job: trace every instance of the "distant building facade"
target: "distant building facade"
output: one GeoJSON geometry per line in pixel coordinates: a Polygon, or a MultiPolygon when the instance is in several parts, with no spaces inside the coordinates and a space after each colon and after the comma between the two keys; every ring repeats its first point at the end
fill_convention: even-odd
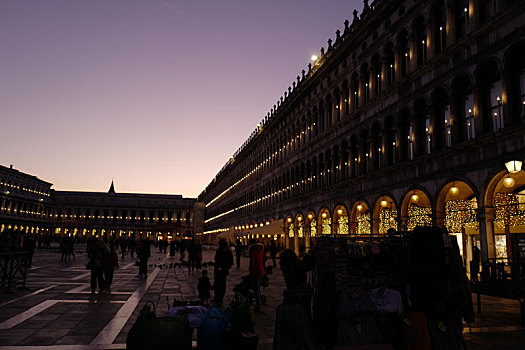
{"type": "Polygon", "coordinates": [[[0,222],[2,230],[9,228],[26,233],[76,236],[127,237],[158,239],[167,239],[187,237],[194,237],[196,233],[203,233],[203,208],[192,198],[184,198],[180,195],[140,194],[134,193],[115,193],[113,182],[108,193],[96,192],[56,191],[51,189],[52,184],[12,168],[0,167],[0,176],[2,189],[1,198],[0,222]]]}
{"type": "Polygon", "coordinates": [[[52,229],[50,219],[53,212],[53,200],[51,196],[51,183],[41,180],[34,176],[23,173],[15,169],[11,166],[8,168],[0,165],[0,231],[9,228],[19,230],[27,231],[31,233],[48,233],[52,229]]]}
{"type": "Polygon", "coordinates": [[[296,250],[302,245],[309,247],[318,235],[384,235],[390,229],[406,231],[418,226],[435,225],[445,227],[457,237],[465,259],[470,261],[474,245],[480,247],[483,259],[525,256],[516,241],[525,239],[525,172],[519,169],[525,156],[525,2],[506,0],[481,1],[473,0],[450,1],[436,0],[365,1],[360,16],[355,10],[352,22],[347,21],[315,62],[297,78],[245,142],[198,197],[206,206],[205,235],[214,236],[233,230],[237,235],[275,239],[296,250]],[[271,233],[264,228],[278,222],[283,223],[271,233]]]}

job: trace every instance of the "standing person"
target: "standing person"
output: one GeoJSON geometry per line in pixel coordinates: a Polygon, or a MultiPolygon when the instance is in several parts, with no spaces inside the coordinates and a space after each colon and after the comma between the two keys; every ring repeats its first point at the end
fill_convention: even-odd
{"type": "Polygon", "coordinates": [[[192,239],[189,244],[187,248],[188,254],[188,273],[190,273],[190,269],[191,269],[191,273],[193,273],[196,265],[197,257],[197,252],[195,243],[194,239],[192,239]]]}
{"type": "Polygon", "coordinates": [[[26,236],[23,242],[23,249],[27,251],[28,251],[28,267],[30,268],[32,264],[32,261],[36,246],[36,243],[32,236],[27,235],[29,236],[26,236]]]}
{"type": "Polygon", "coordinates": [[[214,273],[214,287],[215,303],[218,307],[222,307],[223,303],[224,296],[226,291],[226,279],[229,274],[229,270],[233,264],[233,255],[228,247],[227,241],[223,238],[219,240],[219,245],[214,258],[215,262],[214,273]]]}
{"type": "Polygon", "coordinates": [[[198,296],[204,306],[208,306],[209,304],[210,299],[211,295],[210,296],[210,291],[214,289],[210,282],[208,275],[208,271],[206,270],[202,270],[202,274],[198,281],[197,290],[198,288],[198,296]]]}
{"type": "Polygon", "coordinates": [[[272,266],[275,267],[276,267],[276,262],[277,250],[277,246],[274,239],[273,241],[272,239],[270,246],[270,254],[272,261],[272,266]]]}
{"type": "Polygon", "coordinates": [[[91,269],[91,276],[90,283],[92,294],[95,294],[98,282],[99,293],[104,293],[105,283],[103,273],[104,269],[104,265],[106,257],[106,249],[102,242],[95,238],[91,238],[87,243],[87,254],[90,259],[86,268],[91,269]]]}
{"type": "Polygon", "coordinates": [[[196,263],[196,267],[199,272],[201,268],[202,258],[202,246],[199,240],[196,243],[196,259],[197,257],[196,263]]]}
{"type": "Polygon", "coordinates": [[[236,264],[237,268],[240,268],[240,264],[242,253],[242,244],[240,240],[238,239],[236,243],[235,250],[236,260],[236,264]]]}
{"type": "Polygon", "coordinates": [[[474,245],[472,252],[472,259],[470,267],[471,280],[474,281],[478,281],[478,277],[480,266],[480,251],[478,247],[474,245]]]}
{"type": "Polygon", "coordinates": [[[254,310],[257,312],[259,311],[260,301],[260,286],[262,277],[265,276],[265,262],[264,245],[261,243],[257,243],[255,239],[251,239],[249,249],[249,271],[251,279],[252,288],[254,292],[256,305],[254,310]]]}
{"type": "Polygon", "coordinates": [[[110,251],[106,258],[105,271],[104,273],[105,277],[105,282],[106,284],[104,288],[109,289],[112,283],[114,274],[114,270],[119,268],[118,259],[118,255],[117,255],[115,245],[111,246],[110,251]]]}
{"type": "Polygon", "coordinates": [[[170,258],[174,258],[175,254],[175,240],[171,240],[169,246],[170,244],[170,258]]]}
{"type": "Polygon", "coordinates": [[[143,240],[139,241],[139,246],[137,251],[137,255],[139,259],[139,273],[138,277],[143,279],[147,278],[147,264],[148,260],[151,255],[150,245],[148,241],[145,239],[141,239],[143,240]]]}
{"type": "Polygon", "coordinates": [[[128,246],[130,251],[130,255],[133,259],[135,251],[137,247],[137,243],[134,237],[135,236],[133,236],[129,238],[129,241],[128,246]]]}
{"type": "Polygon", "coordinates": [[[59,244],[59,248],[61,252],[61,256],[60,261],[66,261],[67,255],[68,255],[67,250],[68,252],[67,243],[68,238],[69,237],[65,236],[63,237],[62,237],[59,244]]]}
{"type": "Polygon", "coordinates": [[[70,255],[72,255],[73,261],[77,260],[75,258],[75,250],[74,252],[75,246],[75,239],[71,237],[70,237],[67,242],[66,248],[68,252],[67,254],[68,260],[69,262],[70,258],[70,255]]]}
{"type": "Polygon", "coordinates": [[[122,241],[120,243],[121,252],[122,256],[122,259],[123,261],[126,254],[128,243],[127,244],[127,239],[122,239],[122,241]]]}
{"type": "Polygon", "coordinates": [[[179,249],[181,257],[180,258],[180,262],[182,262],[183,261],[185,257],[186,245],[186,241],[185,239],[181,239],[181,241],[179,243],[179,249]]]}

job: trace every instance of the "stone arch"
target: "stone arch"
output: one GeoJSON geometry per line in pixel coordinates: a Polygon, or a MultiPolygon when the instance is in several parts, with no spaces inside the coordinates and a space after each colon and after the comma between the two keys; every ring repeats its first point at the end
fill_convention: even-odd
{"type": "Polygon", "coordinates": [[[353,205],[351,210],[350,231],[353,235],[372,235],[370,220],[370,208],[366,200],[356,200],[353,205]]]}
{"type": "Polygon", "coordinates": [[[405,193],[401,202],[400,219],[401,229],[405,231],[412,231],[417,226],[432,226],[433,222],[432,217],[432,200],[430,195],[425,188],[418,186],[419,187],[414,187],[405,193]]]}
{"type": "Polygon", "coordinates": [[[397,231],[398,229],[399,220],[398,207],[394,198],[394,196],[389,193],[383,193],[376,199],[374,203],[372,221],[373,225],[372,226],[373,234],[376,235],[377,234],[382,235],[386,234],[388,230],[392,228],[397,231]]]}

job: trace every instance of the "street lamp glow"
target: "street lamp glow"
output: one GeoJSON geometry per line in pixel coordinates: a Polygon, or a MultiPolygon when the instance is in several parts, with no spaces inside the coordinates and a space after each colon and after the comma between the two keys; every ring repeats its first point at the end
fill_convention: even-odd
{"type": "Polygon", "coordinates": [[[318,60],[318,56],[316,55],[312,55],[311,58],[311,60],[315,62],[316,61],[318,60]]]}

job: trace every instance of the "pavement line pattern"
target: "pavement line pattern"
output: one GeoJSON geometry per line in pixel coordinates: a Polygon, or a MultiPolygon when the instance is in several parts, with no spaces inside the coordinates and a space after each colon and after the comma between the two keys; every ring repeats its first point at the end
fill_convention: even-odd
{"type": "Polygon", "coordinates": [[[0,329],[9,329],[21,323],[39,313],[58,303],[58,300],[47,300],[15,316],[1,323],[0,324],[0,329]]]}
{"type": "Polygon", "coordinates": [[[521,326],[496,326],[492,327],[482,327],[464,328],[463,333],[463,334],[474,333],[493,333],[508,332],[519,331],[523,331],[525,328],[521,326]]]}
{"type": "Polygon", "coordinates": [[[146,292],[158,274],[160,270],[159,268],[155,268],[151,274],[147,277],[146,283],[138,287],[132,295],[128,299],[124,305],[118,311],[113,318],[104,328],[90,344],[91,347],[102,344],[112,344],[120,332],[146,292]]]}
{"type": "Polygon", "coordinates": [[[0,307],[10,304],[14,302],[17,302],[22,299],[39,294],[43,292],[53,288],[57,286],[58,285],[53,285],[37,290],[36,291],[31,293],[17,298],[0,304],[0,307]]]}

